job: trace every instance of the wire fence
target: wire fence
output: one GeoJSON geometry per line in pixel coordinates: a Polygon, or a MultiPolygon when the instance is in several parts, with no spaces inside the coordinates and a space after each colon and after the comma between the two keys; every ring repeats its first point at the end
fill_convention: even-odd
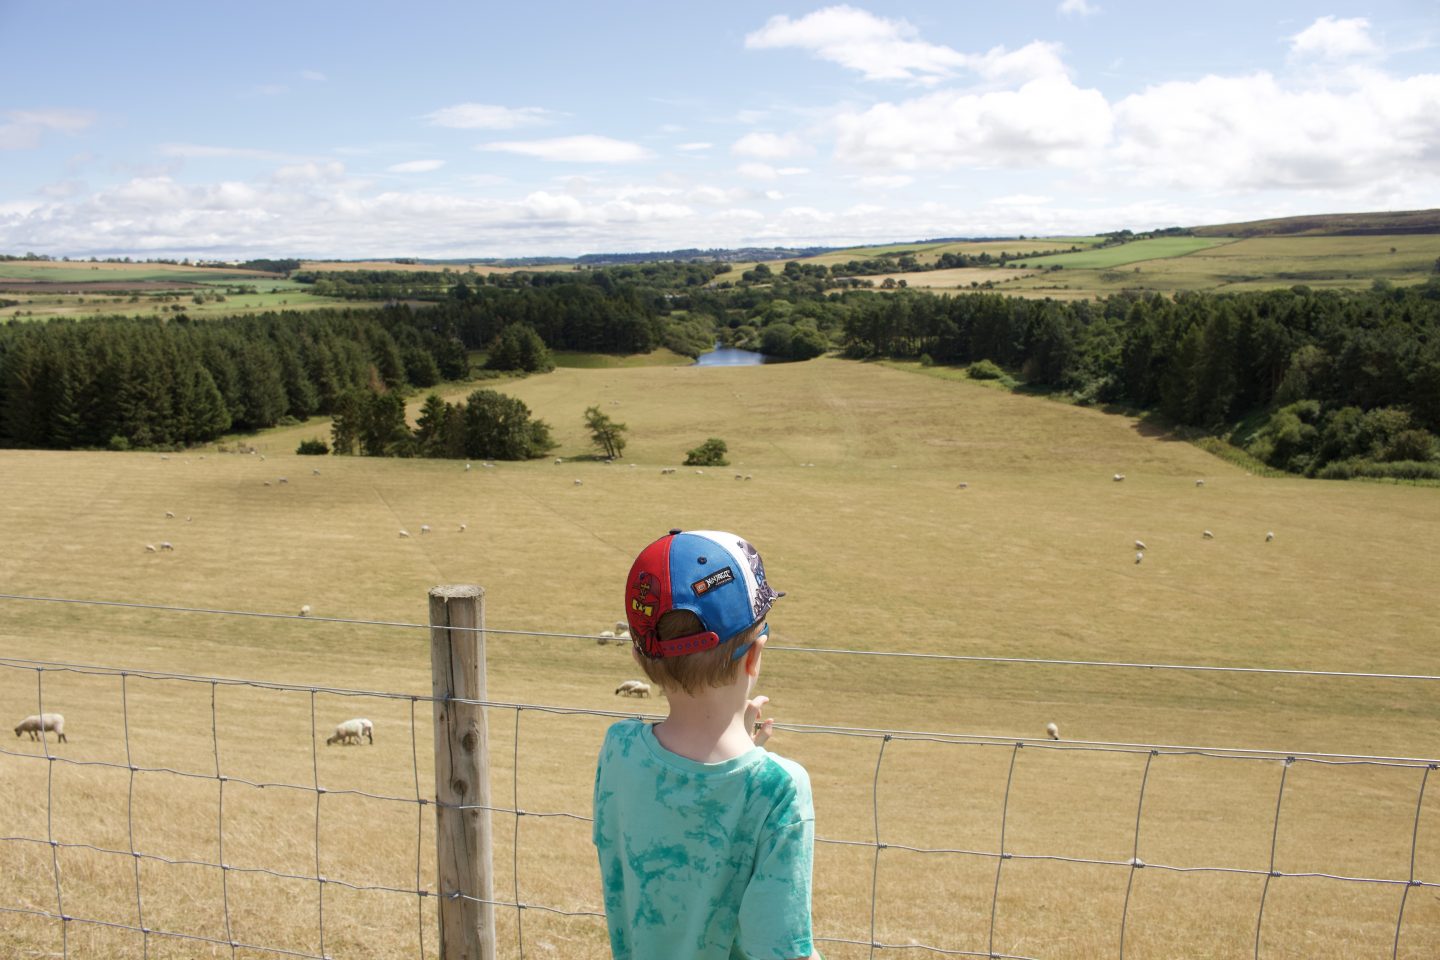
{"type": "MultiPolygon", "coordinates": [[[[60,728],[22,731],[0,751],[0,796],[11,810],[0,821],[0,937],[33,955],[295,957],[440,956],[435,928],[439,900],[468,900],[495,908],[504,919],[501,956],[608,956],[603,907],[589,839],[588,792],[602,725],[636,712],[485,699],[468,700],[492,718],[492,781],[509,780],[508,804],[458,805],[509,821],[494,850],[509,879],[505,895],[481,898],[437,886],[434,858],[436,802],[429,749],[433,695],[154,671],[0,656],[0,703],[69,716],[74,741],[60,728]],[[386,763],[357,769],[353,750],[328,750],[334,715],[373,714],[386,763]]],[[[1440,942],[1440,817],[1431,758],[1220,747],[996,737],[963,733],[779,723],[811,768],[822,835],[817,838],[816,940],[828,956],[919,955],[1047,960],[1063,956],[1164,957],[1185,941],[1227,944],[1225,956],[1338,956],[1360,942],[1372,956],[1430,957],[1440,942]],[[1328,928],[1319,944],[1307,940],[1307,926],[1328,928]]],[[[1258,673],[1417,683],[1428,693],[1437,676],[955,656],[945,659],[1085,668],[1258,673]]],[[[139,607],[160,616],[297,618],[271,614],[4,595],[8,601],[139,607]]],[[[431,625],[306,617],[309,622],[429,630],[431,625]]],[[[489,634],[597,641],[596,635],[488,629],[489,634]]],[[[776,646],[791,655],[868,656],[870,652],[776,646]]]]}

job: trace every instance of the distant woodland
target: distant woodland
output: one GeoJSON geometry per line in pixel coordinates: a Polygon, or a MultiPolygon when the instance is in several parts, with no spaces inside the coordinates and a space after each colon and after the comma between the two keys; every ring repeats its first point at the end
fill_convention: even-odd
{"type": "MultiPolygon", "coordinates": [[[[1440,279],[1401,289],[1379,280],[1366,292],[1321,292],[1302,287],[1264,293],[1148,295],[1127,292],[1098,301],[1031,300],[983,293],[949,295],[836,287],[820,270],[801,267],[736,278],[725,263],[647,263],[561,273],[474,274],[394,271],[294,275],[324,292],[356,300],[354,308],[265,314],[203,321],[122,317],[0,326],[0,445],[55,448],[171,448],[323,414],[350,420],[373,397],[401,398],[440,382],[473,378],[471,351],[489,351],[493,368],[542,371],[552,350],[636,355],[662,347],[693,357],[719,341],[798,361],[832,351],[853,359],[893,358],[994,370],[1013,385],[1079,402],[1151,411],[1170,423],[1224,436],[1275,468],[1316,476],[1440,477],[1440,279]]],[[[410,444],[406,453],[465,456],[463,443],[410,444]]]]}

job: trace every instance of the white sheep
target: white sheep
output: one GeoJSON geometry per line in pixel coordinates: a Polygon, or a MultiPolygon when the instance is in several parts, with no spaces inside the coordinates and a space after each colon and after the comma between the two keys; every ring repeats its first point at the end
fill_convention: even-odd
{"type": "Polygon", "coordinates": [[[579,486],[583,484],[583,481],[580,479],[576,479],[572,482],[574,486],[579,486]]]}
{"type": "Polygon", "coordinates": [[[410,533],[406,530],[402,529],[398,532],[399,537],[406,538],[410,537],[410,533]]]}
{"type": "Polygon", "coordinates": [[[278,477],[278,483],[283,485],[284,484],[288,484],[288,478],[284,477],[278,477]]]}
{"type": "Polygon", "coordinates": [[[622,642],[631,640],[630,631],[627,621],[616,621],[615,628],[613,635],[617,640],[622,642]]]}
{"type": "Polygon", "coordinates": [[[175,514],[171,511],[166,510],[164,515],[166,519],[175,519],[175,514]]]}
{"type": "Polygon", "coordinates": [[[160,551],[174,551],[174,547],[172,543],[168,541],[163,541],[158,544],[160,551]]]}
{"type": "Polygon", "coordinates": [[[307,603],[300,608],[299,612],[299,616],[304,617],[308,616],[311,612],[311,607],[307,603]]]}
{"type": "Polygon", "coordinates": [[[961,482],[957,485],[957,489],[963,490],[968,489],[968,482],[961,482]]]}
{"type": "Polygon", "coordinates": [[[1202,538],[1208,540],[1214,539],[1214,535],[1210,530],[1206,529],[1207,530],[1202,531],[1202,538]]]}
{"type": "Polygon", "coordinates": [[[1060,739],[1057,723],[1051,722],[1046,724],[1046,732],[1050,739],[1056,740],[1060,739]]]}
{"type": "Polygon", "coordinates": [[[744,476],[744,480],[748,481],[752,479],[752,475],[747,475],[744,476]]]}
{"type": "Polygon", "coordinates": [[[642,681],[636,680],[626,680],[619,685],[615,691],[615,695],[620,695],[638,697],[649,697],[651,690],[650,685],[642,681]]]}
{"type": "Polygon", "coordinates": [[[346,744],[358,744],[363,736],[373,745],[373,723],[369,719],[361,718],[353,718],[337,725],[334,732],[326,741],[327,746],[337,743],[346,744]]]}
{"type": "Polygon", "coordinates": [[[1274,531],[1270,531],[1266,533],[1265,542],[1271,542],[1275,537],[1274,531]]]}
{"type": "Polygon", "coordinates": [[[1146,545],[1143,541],[1137,539],[1134,542],[1135,549],[1138,551],[1143,551],[1148,549],[1146,545]]]}
{"type": "Polygon", "coordinates": [[[557,457],[553,460],[556,465],[560,465],[565,462],[563,458],[557,457]]]}
{"type": "Polygon", "coordinates": [[[23,733],[28,733],[31,740],[40,740],[42,732],[54,732],[59,742],[68,742],[64,729],[64,716],[58,713],[44,713],[25,717],[14,729],[17,738],[23,733]]]}
{"type": "Polygon", "coordinates": [[[1137,551],[1135,555],[1135,563],[1140,565],[1143,561],[1144,557],[1144,553],[1137,551]]]}
{"type": "Polygon", "coordinates": [[[312,476],[320,476],[320,471],[317,467],[312,470],[312,476]]]}
{"type": "Polygon", "coordinates": [[[735,480],[740,481],[744,479],[744,476],[740,474],[735,474],[734,477],[735,480]]]}
{"type": "Polygon", "coordinates": [[[431,527],[427,524],[422,524],[420,528],[420,534],[427,534],[431,532],[431,527]]]}
{"type": "Polygon", "coordinates": [[[616,638],[613,630],[606,629],[599,632],[597,636],[597,645],[606,645],[616,638]]]}
{"type": "Polygon", "coordinates": [[[466,531],[467,527],[466,523],[460,523],[458,527],[458,532],[462,533],[466,531]]]}
{"type": "Polygon", "coordinates": [[[1125,481],[1125,475],[1121,473],[1117,473],[1113,475],[1113,480],[1116,482],[1125,481]]]}
{"type": "Polygon", "coordinates": [[[145,544],[145,551],[153,553],[158,551],[154,544],[145,544]]]}
{"type": "Polygon", "coordinates": [[[678,468],[671,467],[663,468],[660,471],[662,475],[676,474],[678,468]]]}
{"type": "Polygon", "coordinates": [[[472,466],[468,461],[465,465],[465,469],[466,471],[470,471],[472,466]]]}
{"type": "Polygon", "coordinates": [[[1205,486],[1205,481],[1202,479],[1196,479],[1195,484],[1196,488],[1205,486]]]}

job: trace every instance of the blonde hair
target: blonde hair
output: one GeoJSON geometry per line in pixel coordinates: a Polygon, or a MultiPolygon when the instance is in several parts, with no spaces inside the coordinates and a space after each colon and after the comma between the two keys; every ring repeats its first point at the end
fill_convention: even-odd
{"type": "MultiPolygon", "coordinates": [[[[722,687],[734,680],[738,670],[742,669],[744,658],[734,659],[735,651],[756,638],[763,621],[708,650],[671,657],[652,658],[640,653],[638,659],[643,670],[651,680],[666,689],[679,689],[693,695],[708,687],[722,687]]],[[[666,640],[702,632],[705,628],[696,614],[687,610],[671,610],[660,617],[656,627],[660,640],[666,640]]]]}

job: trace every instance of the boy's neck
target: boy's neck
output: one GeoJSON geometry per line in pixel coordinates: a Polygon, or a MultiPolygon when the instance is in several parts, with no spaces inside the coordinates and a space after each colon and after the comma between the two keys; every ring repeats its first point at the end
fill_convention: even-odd
{"type": "Polygon", "coordinates": [[[666,691],[669,707],[669,717],[654,727],[655,737],[665,749],[682,757],[704,763],[717,763],[737,758],[755,747],[750,731],[745,729],[744,716],[750,686],[749,679],[744,670],[739,670],[735,681],[723,687],[706,687],[694,694],[678,689],[666,691]]]}

